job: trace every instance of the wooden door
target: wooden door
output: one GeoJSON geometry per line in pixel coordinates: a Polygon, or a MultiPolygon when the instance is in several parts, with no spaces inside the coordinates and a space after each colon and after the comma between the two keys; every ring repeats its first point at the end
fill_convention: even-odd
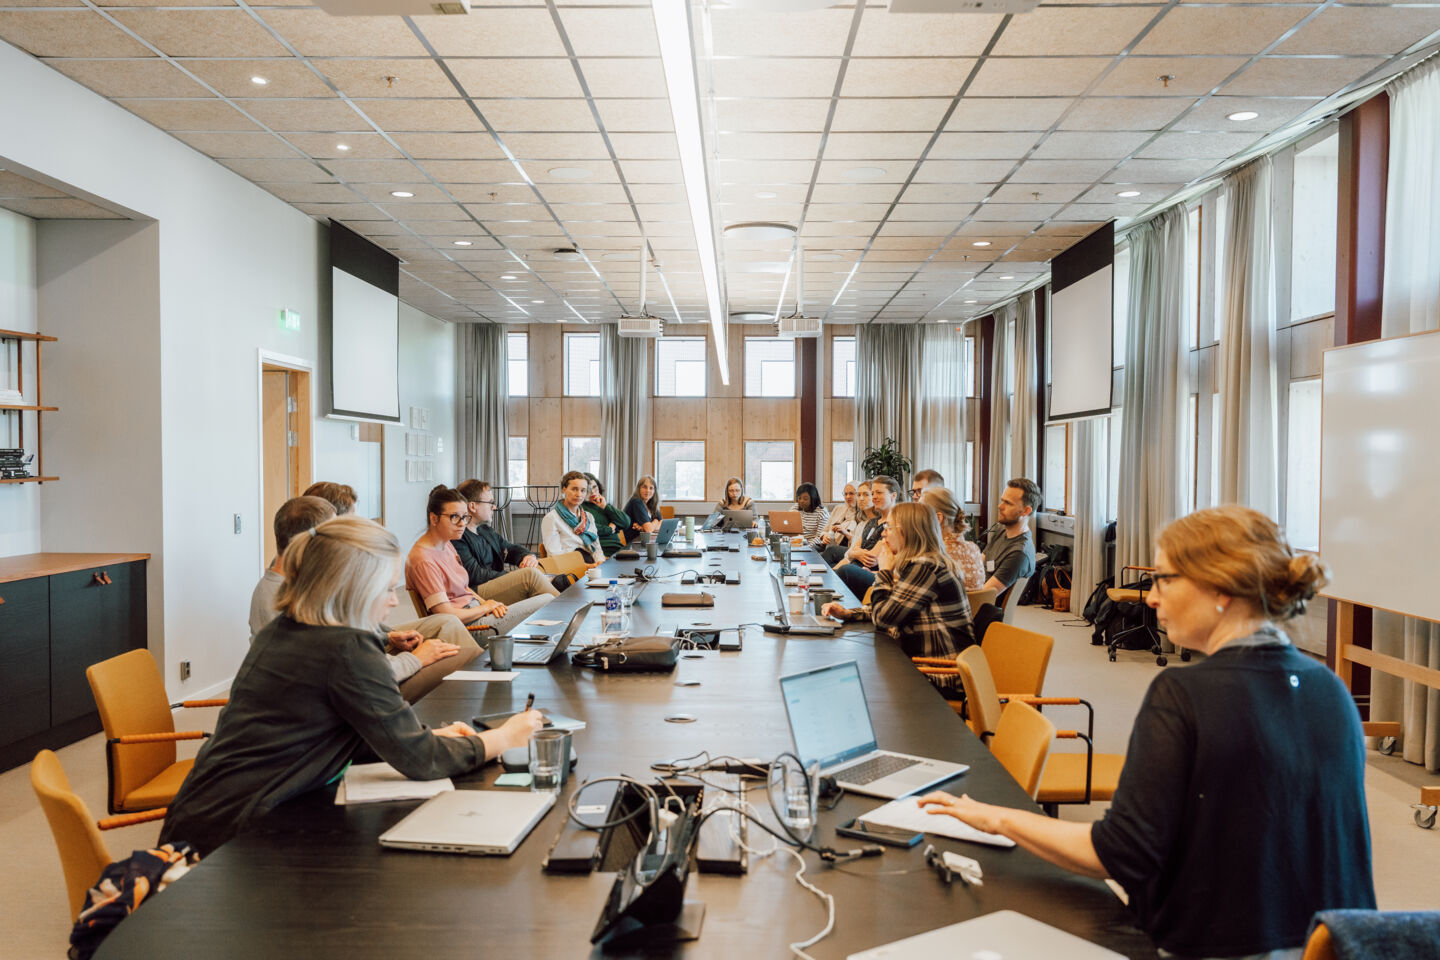
{"type": "Polygon", "coordinates": [[[291,460],[289,402],[290,398],[289,371],[278,369],[264,369],[262,373],[262,451],[263,509],[260,522],[264,530],[266,563],[275,556],[276,548],[273,527],[273,519],[280,506],[292,496],[290,458],[291,460]]]}

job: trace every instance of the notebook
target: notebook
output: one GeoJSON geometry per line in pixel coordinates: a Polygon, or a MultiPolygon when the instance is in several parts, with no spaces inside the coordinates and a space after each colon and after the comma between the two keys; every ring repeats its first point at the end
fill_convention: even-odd
{"type": "Polygon", "coordinates": [[[1066,960],[1121,960],[1124,956],[1014,911],[1002,910],[850,955],[846,960],[955,960],[959,958],[984,958],[988,960],[1033,960],[1037,958],[1062,958],[1066,960]]]}
{"type": "Polygon", "coordinates": [[[556,795],[546,792],[479,790],[459,790],[441,794],[427,801],[379,837],[381,846],[398,849],[478,855],[510,855],[554,804],[556,795]]]}

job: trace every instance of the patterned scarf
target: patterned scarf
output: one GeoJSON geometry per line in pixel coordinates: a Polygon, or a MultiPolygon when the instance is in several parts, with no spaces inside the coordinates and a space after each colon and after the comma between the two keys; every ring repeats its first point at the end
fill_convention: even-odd
{"type": "Polygon", "coordinates": [[[598,535],[592,528],[589,513],[582,508],[578,517],[567,508],[562,500],[556,503],[555,509],[562,519],[580,538],[583,545],[598,544],[598,535]]]}

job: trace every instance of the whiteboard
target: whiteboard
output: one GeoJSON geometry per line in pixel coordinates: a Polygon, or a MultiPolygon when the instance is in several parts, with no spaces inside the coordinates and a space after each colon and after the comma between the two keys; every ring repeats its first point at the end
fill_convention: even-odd
{"type": "Polygon", "coordinates": [[[1326,350],[1323,364],[1322,415],[1320,557],[1331,569],[1331,584],[1322,592],[1325,596],[1440,622],[1440,580],[1430,557],[1440,538],[1440,515],[1434,500],[1440,481],[1440,331],[1381,340],[1326,350]]]}

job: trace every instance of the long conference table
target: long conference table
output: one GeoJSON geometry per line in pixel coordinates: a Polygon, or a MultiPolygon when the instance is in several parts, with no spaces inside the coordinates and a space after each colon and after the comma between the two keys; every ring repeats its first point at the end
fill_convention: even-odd
{"type": "MultiPolygon", "coordinates": [[[[412,801],[336,807],[330,788],[288,802],[222,847],[117,927],[99,951],[100,958],[423,958],[625,956],[778,957],[825,927],[826,907],[793,880],[797,863],[789,856],[751,857],[745,876],[690,873],[687,899],[704,901],[706,911],[698,940],[616,951],[591,946],[589,940],[616,874],[546,875],[540,865],[564,821],[563,805],[579,781],[620,772],[653,783],[652,764],[698,753],[769,759],[793,747],[777,681],[780,675],[850,659],[857,660],[880,747],[969,764],[969,771],[943,788],[1028,811],[1038,809],[895,645],[858,623],[832,637],[789,637],[745,627],[741,652],[703,652],[680,660],[673,674],[604,674],[574,666],[566,658],[544,668],[524,668],[512,683],[447,680],[414,707],[430,725],[520,709],[531,691],[538,707],[587,721],[573,737],[580,761],[558,802],[510,857],[475,857],[381,849],[376,838],[418,805],[412,801]],[[666,722],[676,714],[691,715],[693,723],[666,722]]],[[[924,844],[832,867],[804,852],[808,879],[835,898],[835,930],[807,952],[817,958],[834,958],[998,910],[1013,909],[1137,960],[1156,957],[1156,950],[1106,884],[1063,871],[1018,848],[1002,849],[927,836],[925,841],[978,860],[984,872],[984,886],[946,885],[923,861],[924,844]]],[[[724,628],[769,621],[775,605],[770,560],[756,561],[748,543],[737,552],[708,552],[698,559],[659,560],[656,575],[720,569],[740,571],[740,584],[692,586],[652,582],[632,608],[634,633],[704,623],[724,628]],[[661,608],[662,592],[704,589],[716,597],[712,608],[661,608]]],[[[815,842],[847,849],[859,843],[835,836],[833,828],[883,802],[849,793],[819,818],[815,842]]],[[[564,621],[582,602],[603,600],[604,592],[580,582],[534,616],[564,621]]],[[[490,788],[501,771],[494,762],[455,783],[459,789],[490,788]]],[[[846,589],[814,554],[796,553],[842,597],[846,589]]],[[[606,575],[627,575],[645,562],[609,560],[606,575]]],[[[749,793],[762,818],[773,823],[762,786],[749,793]]],[[[601,602],[591,609],[580,636],[598,634],[601,602]]],[[[767,848],[770,837],[751,827],[749,845],[767,848]]]]}

